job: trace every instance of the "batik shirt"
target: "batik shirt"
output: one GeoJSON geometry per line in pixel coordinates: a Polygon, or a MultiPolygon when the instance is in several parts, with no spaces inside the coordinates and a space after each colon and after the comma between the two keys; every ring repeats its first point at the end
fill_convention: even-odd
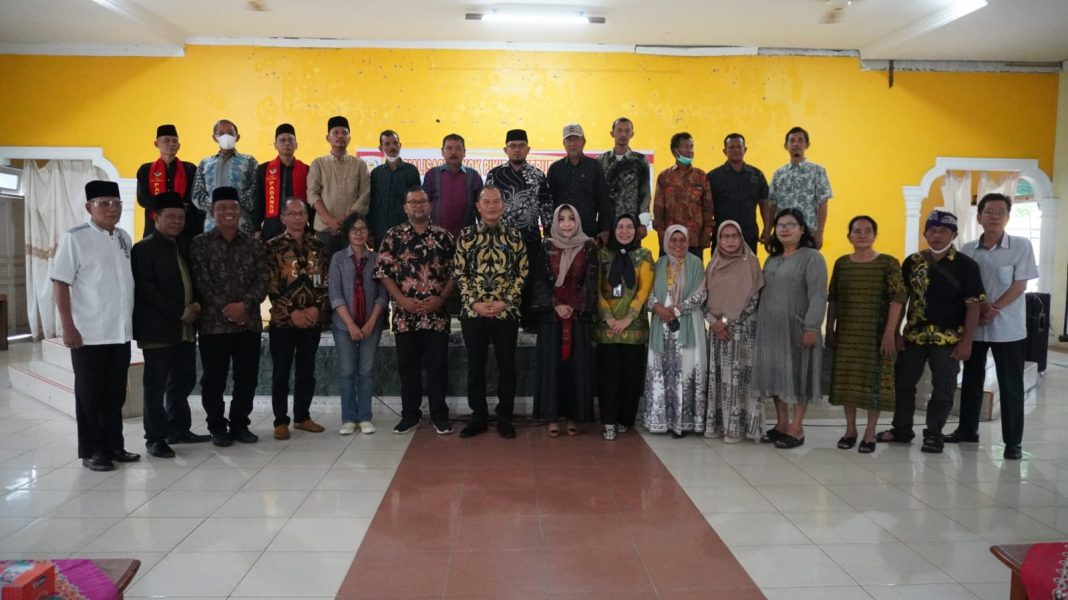
{"type": "Polygon", "coordinates": [[[314,307],[320,310],[320,322],[324,322],[329,313],[327,279],[329,258],[325,253],[324,246],[314,235],[305,235],[301,244],[287,232],[273,238],[266,243],[267,261],[269,280],[267,293],[271,302],[270,319],[271,328],[291,328],[290,312],[314,307]]]}
{"type": "Polygon", "coordinates": [[[676,164],[658,175],[654,205],[654,229],[662,233],[671,225],[680,224],[686,227],[689,234],[689,247],[708,248],[714,226],[713,200],[705,172],[695,167],[681,168],[676,164]]]}
{"type": "Polygon", "coordinates": [[[476,302],[503,301],[507,308],[495,318],[518,319],[520,298],[529,267],[525,243],[517,230],[501,225],[492,228],[479,223],[464,228],[458,238],[453,268],[460,290],[462,307],[461,318],[476,318],[480,316],[470,306],[476,302]]]}
{"type": "Polygon", "coordinates": [[[191,200],[196,207],[207,214],[204,227],[205,231],[210,231],[215,225],[211,209],[213,191],[218,187],[232,187],[237,189],[242,210],[240,225],[242,231],[251,235],[257,228],[254,218],[254,212],[256,205],[256,176],[258,164],[255,158],[250,155],[235,152],[232,157],[226,158],[220,153],[202,159],[197,167],[194,179],[191,200]]]}
{"type": "Polygon", "coordinates": [[[203,307],[198,322],[198,331],[201,335],[208,334],[237,333],[243,331],[262,331],[259,307],[267,291],[266,255],[262,244],[242,231],[238,231],[234,239],[228,242],[216,228],[194,238],[190,251],[191,263],[197,297],[203,307]],[[232,322],[222,313],[222,309],[231,302],[244,302],[247,318],[244,326],[232,322]]]}
{"type": "Polygon", "coordinates": [[[775,170],[769,191],[769,199],[777,212],[787,208],[797,208],[804,216],[807,227],[813,232],[819,228],[818,215],[819,206],[832,197],[831,187],[825,169],[817,164],[804,160],[796,164],[788,164],[775,170]]]}
{"type": "Polygon", "coordinates": [[[606,177],[610,202],[613,208],[612,223],[619,215],[628,214],[639,216],[650,212],[651,186],[650,165],[647,158],[642,154],[634,151],[628,151],[621,159],[617,159],[613,150],[609,150],[598,157],[606,177]]]}
{"type": "MultiPolygon", "coordinates": [[[[441,296],[448,283],[453,277],[453,260],[455,245],[452,235],[442,227],[431,224],[421,235],[407,221],[391,229],[387,232],[379,250],[376,277],[391,279],[406,297],[421,300],[434,296],[441,296]]],[[[433,313],[415,314],[405,311],[394,301],[392,316],[393,332],[400,333],[427,330],[441,332],[449,332],[450,317],[444,305],[433,313]]]]}
{"type": "Polygon", "coordinates": [[[958,344],[963,334],[967,305],[985,301],[986,297],[977,262],[952,247],[938,263],[938,268],[931,267],[924,255],[925,251],[915,253],[907,257],[902,265],[902,275],[909,293],[909,299],[906,324],[903,333],[905,340],[918,345],[947,346],[958,344]]]}
{"type": "Polygon", "coordinates": [[[546,177],[543,172],[530,164],[526,164],[517,172],[508,162],[490,170],[487,175],[485,184],[495,186],[501,190],[504,207],[504,211],[501,218],[501,224],[508,228],[519,230],[528,240],[541,238],[541,226],[548,230],[551,223],[553,208],[546,177]]]}

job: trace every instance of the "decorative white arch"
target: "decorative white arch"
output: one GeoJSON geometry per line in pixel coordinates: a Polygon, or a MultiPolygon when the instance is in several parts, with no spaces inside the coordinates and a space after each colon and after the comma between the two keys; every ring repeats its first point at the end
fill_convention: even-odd
{"type": "Polygon", "coordinates": [[[134,236],[134,214],[136,191],[136,178],[121,178],[117,169],[104,155],[102,147],[47,147],[25,146],[0,146],[0,162],[7,160],[89,160],[92,164],[105,172],[109,180],[119,183],[121,197],[127,200],[123,205],[123,211],[120,226],[134,236]]]}
{"type": "Polygon", "coordinates": [[[923,177],[918,186],[903,186],[906,229],[904,256],[916,252],[919,246],[920,224],[922,205],[936,179],[948,171],[997,172],[1015,172],[1030,183],[1042,214],[1040,255],[1045,258],[1039,265],[1039,291],[1049,292],[1053,281],[1052,258],[1055,254],[1055,240],[1060,198],[1054,195],[1052,183],[1048,175],[1039,168],[1037,159],[937,157],[934,166],[923,177]]]}

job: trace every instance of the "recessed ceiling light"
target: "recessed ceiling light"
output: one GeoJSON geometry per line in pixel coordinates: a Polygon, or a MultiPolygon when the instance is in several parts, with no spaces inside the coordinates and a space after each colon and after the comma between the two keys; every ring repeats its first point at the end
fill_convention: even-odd
{"type": "Polygon", "coordinates": [[[486,13],[466,13],[465,18],[469,20],[474,20],[486,22],[531,25],[558,25],[562,26],[571,25],[605,24],[605,17],[589,17],[583,12],[547,12],[534,9],[518,10],[493,9],[486,13]]]}

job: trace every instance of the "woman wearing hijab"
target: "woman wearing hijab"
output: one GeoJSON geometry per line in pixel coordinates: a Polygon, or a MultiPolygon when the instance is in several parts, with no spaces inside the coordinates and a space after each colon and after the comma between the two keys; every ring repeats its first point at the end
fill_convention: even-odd
{"type": "Polygon", "coordinates": [[[624,214],[617,217],[606,247],[600,250],[598,284],[598,319],[594,327],[594,340],[597,344],[597,363],[603,367],[598,370],[598,394],[604,439],[611,441],[634,426],[639,401],[644,384],[649,326],[645,305],[653,286],[653,263],[650,251],[640,246],[637,236],[638,220],[633,215],[624,214]]]}
{"type": "Polygon", "coordinates": [[[822,360],[821,329],[825,310],[827,290],[827,271],[825,263],[799,209],[788,208],[779,212],[775,219],[773,232],[767,244],[770,255],[764,266],[765,285],[757,314],[758,323],[753,372],[753,393],[774,399],[777,422],[761,439],[761,443],[774,443],[776,448],[787,449],[798,447],[804,443],[803,419],[809,404],[822,401],[820,381],[822,360]]]}
{"type": "Polygon", "coordinates": [[[534,397],[534,416],[548,422],[548,436],[557,437],[560,432],[559,419],[566,419],[567,434],[572,436],[578,433],[577,423],[591,420],[593,415],[593,358],[590,325],[596,312],[597,274],[597,247],[595,242],[583,232],[581,218],[573,206],[562,204],[554,212],[549,238],[542,241],[542,250],[535,264],[531,309],[538,317],[537,358],[537,374],[534,397]]]}
{"type": "Polygon", "coordinates": [[[756,336],[756,312],[764,278],[757,258],[745,243],[740,225],[731,219],[719,224],[716,245],[706,272],[707,300],[704,312],[709,324],[707,340],[709,349],[708,368],[708,411],[705,437],[722,437],[726,443],[737,443],[746,438],[757,440],[763,435],[763,401],[749,393],[753,364],[753,349],[756,336]]]}
{"type": "Polygon", "coordinates": [[[652,433],[671,432],[674,437],[681,438],[688,432],[701,432],[705,430],[706,382],[706,360],[704,320],[702,313],[707,294],[702,260],[689,253],[689,233],[683,225],[671,225],[664,234],[668,253],[656,262],[653,291],[647,303],[653,314],[650,331],[643,420],[646,429],[652,433]]]}

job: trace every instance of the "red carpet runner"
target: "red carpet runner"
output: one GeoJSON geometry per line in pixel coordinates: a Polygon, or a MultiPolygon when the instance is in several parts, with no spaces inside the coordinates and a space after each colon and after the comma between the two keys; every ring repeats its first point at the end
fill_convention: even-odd
{"type": "Polygon", "coordinates": [[[517,440],[503,440],[493,431],[473,439],[438,436],[424,423],[413,439],[339,591],[338,599],[435,598],[474,598],[639,600],[756,599],[765,598],[640,435],[630,432],[609,443],[597,433],[549,438],[542,428],[520,428],[517,440]]]}

